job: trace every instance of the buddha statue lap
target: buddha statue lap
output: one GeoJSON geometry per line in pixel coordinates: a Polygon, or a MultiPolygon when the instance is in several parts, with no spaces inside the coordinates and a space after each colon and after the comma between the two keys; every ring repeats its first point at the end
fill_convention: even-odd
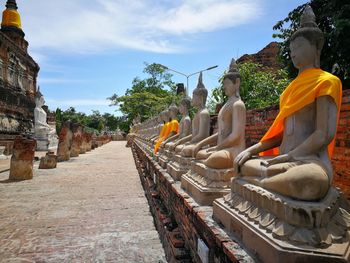
{"type": "Polygon", "coordinates": [[[189,172],[181,177],[181,185],[200,205],[211,205],[214,199],[221,197],[230,191],[230,180],[235,174],[233,170],[233,160],[239,153],[245,149],[245,131],[246,113],[245,106],[239,95],[240,77],[237,66],[233,58],[228,73],[224,75],[223,88],[229,99],[221,109],[218,115],[218,132],[203,140],[197,143],[193,151],[193,157],[196,157],[192,163],[189,172]],[[201,149],[208,145],[216,145],[205,149],[201,149]]]}
{"type": "Polygon", "coordinates": [[[301,18],[301,26],[292,36],[290,40],[291,57],[294,65],[299,71],[297,78],[285,89],[280,98],[280,111],[271,127],[259,142],[240,153],[234,160],[234,167],[238,172],[238,176],[232,180],[231,193],[213,202],[213,218],[223,224],[228,230],[245,237],[241,240],[248,249],[254,250],[262,261],[271,262],[349,262],[350,211],[348,202],[337,189],[331,186],[333,175],[330,159],[332,154],[341,101],[342,88],[340,80],[331,74],[320,69],[320,56],[323,43],[323,34],[315,22],[315,16],[310,6],[307,5],[301,18]]]}

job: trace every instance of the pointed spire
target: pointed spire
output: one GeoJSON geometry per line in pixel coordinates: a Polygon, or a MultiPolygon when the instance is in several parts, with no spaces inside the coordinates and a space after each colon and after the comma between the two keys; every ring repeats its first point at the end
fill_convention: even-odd
{"type": "Polygon", "coordinates": [[[304,10],[301,16],[300,22],[300,26],[301,28],[306,27],[317,27],[316,21],[316,17],[310,5],[307,5],[304,10]]]}
{"type": "Polygon", "coordinates": [[[36,92],[36,98],[39,98],[43,96],[43,95],[40,90],[40,86],[38,86],[36,92]]]}
{"type": "Polygon", "coordinates": [[[195,90],[198,90],[205,89],[205,87],[203,83],[203,78],[202,74],[203,76],[202,72],[200,72],[198,80],[198,82],[197,86],[195,90]]]}
{"type": "Polygon", "coordinates": [[[203,85],[203,81],[202,72],[200,72],[198,80],[198,85],[201,84],[203,85]]]}
{"type": "Polygon", "coordinates": [[[18,8],[17,4],[15,0],[8,0],[6,4],[6,8],[8,9],[12,9],[17,10],[18,8]]]}
{"type": "Polygon", "coordinates": [[[238,66],[235,59],[233,57],[230,64],[229,72],[238,72],[239,70],[238,71],[238,66]]]}
{"type": "Polygon", "coordinates": [[[235,59],[233,58],[232,58],[228,72],[224,75],[224,79],[227,78],[231,79],[231,80],[235,81],[236,78],[240,78],[240,74],[239,71],[238,66],[235,59]]]}
{"type": "Polygon", "coordinates": [[[1,26],[2,30],[19,31],[21,35],[25,36],[24,35],[23,31],[21,29],[21,20],[20,15],[17,10],[18,8],[17,4],[15,0],[7,0],[6,5],[6,9],[3,11],[2,20],[1,26]]]}

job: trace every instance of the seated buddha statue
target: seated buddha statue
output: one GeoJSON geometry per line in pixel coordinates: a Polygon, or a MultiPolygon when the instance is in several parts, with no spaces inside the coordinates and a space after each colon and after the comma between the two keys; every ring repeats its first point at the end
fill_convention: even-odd
{"type": "Polygon", "coordinates": [[[180,144],[175,148],[176,153],[181,153],[181,156],[186,157],[192,157],[192,153],[197,143],[201,141],[209,136],[210,128],[210,117],[208,109],[206,108],[207,90],[204,85],[202,79],[202,73],[200,73],[197,86],[193,93],[192,104],[197,110],[197,111],[193,118],[192,123],[192,134],[180,140],[180,144]]]}
{"type": "Polygon", "coordinates": [[[170,124],[169,133],[167,137],[165,137],[161,145],[162,149],[164,147],[166,143],[171,141],[175,139],[173,138],[179,134],[179,123],[177,119],[178,109],[178,107],[174,104],[176,103],[172,103],[169,107],[168,111],[169,109],[170,121],[169,119],[170,124]]]}
{"type": "Polygon", "coordinates": [[[228,97],[228,100],[221,109],[218,115],[218,132],[197,143],[193,151],[193,157],[199,160],[203,160],[203,162],[207,167],[217,169],[227,169],[233,167],[233,161],[236,156],[245,149],[245,134],[246,112],[245,106],[240,97],[239,91],[240,85],[240,76],[237,65],[234,59],[232,59],[229,70],[224,76],[223,83],[223,88],[225,93],[228,97]],[[209,145],[216,145],[205,149],[199,150],[203,147],[209,145]]]}
{"type": "Polygon", "coordinates": [[[163,128],[165,123],[164,118],[163,116],[164,112],[160,112],[162,113],[159,113],[156,119],[158,124],[156,125],[154,133],[152,137],[150,138],[151,142],[156,143],[157,139],[159,138],[162,133],[163,128]]]}
{"type": "Polygon", "coordinates": [[[157,153],[159,149],[162,142],[167,138],[170,133],[171,129],[171,123],[169,117],[170,117],[170,113],[169,110],[164,110],[161,115],[163,120],[164,124],[158,137],[155,144],[154,149],[154,153],[157,153]]]}
{"type": "Polygon", "coordinates": [[[330,159],[333,151],[338,117],[341,104],[342,88],[341,81],[335,76],[320,69],[320,55],[324,40],[323,34],[315,22],[315,16],[312,10],[308,5],[301,17],[301,26],[290,38],[290,54],[293,64],[299,71],[298,75],[284,91],[280,97],[280,112],[267,132],[259,142],[240,153],[234,160],[234,165],[242,179],[266,189],[291,198],[307,201],[314,201],[322,199],[327,193],[332,183],[333,173],[330,159]]]}
{"type": "Polygon", "coordinates": [[[190,100],[187,96],[185,96],[180,100],[179,110],[182,116],[182,117],[179,124],[179,133],[176,134],[166,140],[164,145],[165,149],[174,150],[174,149],[178,144],[179,140],[187,136],[191,133],[191,120],[189,116],[190,100]]]}
{"type": "Polygon", "coordinates": [[[37,149],[40,150],[47,150],[48,148],[57,147],[58,141],[58,137],[56,133],[56,129],[47,124],[47,114],[43,108],[42,107],[44,106],[45,102],[44,98],[39,89],[38,89],[35,101],[36,106],[34,110],[34,134],[37,141],[37,149]]]}

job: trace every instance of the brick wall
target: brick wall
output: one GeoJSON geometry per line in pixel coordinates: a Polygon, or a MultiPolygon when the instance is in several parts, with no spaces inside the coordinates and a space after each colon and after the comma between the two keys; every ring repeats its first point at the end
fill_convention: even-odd
{"type": "Polygon", "coordinates": [[[163,169],[149,156],[142,149],[134,140],[132,144],[132,150],[134,157],[136,166],[139,172],[141,181],[153,215],[155,223],[164,247],[168,262],[177,263],[186,263],[187,262],[202,263],[197,253],[197,247],[199,238],[204,242],[209,249],[209,262],[225,263],[234,262],[255,262],[253,257],[227,234],[212,218],[212,207],[208,206],[199,206],[181,187],[179,182],[175,182],[167,172],[163,169]]]}
{"type": "MultiPolygon", "coordinates": [[[[350,90],[343,90],[343,96],[339,123],[336,138],[336,145],[332,159],[334,171],[334,184],[342,189],[347,198],[350,198],[350,90]]],[[[278,112],[278,106],[273,106],[265,108],[247,111],[246,138],[247,147],[259,141],[271,125],[278,112]]]]}

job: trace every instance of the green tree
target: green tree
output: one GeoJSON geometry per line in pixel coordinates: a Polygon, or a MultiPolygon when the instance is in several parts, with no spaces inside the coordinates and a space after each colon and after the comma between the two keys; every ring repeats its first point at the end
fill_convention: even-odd
{"type": "MultiPolygon", "coordinates": [[[[291,81],[289,78],[286,70],[279,70],[275,72],[263,70],[263,66],[252,62],[247,62],[238,64],[239,70],[241,76],[240,89],[240,95],[245,104],[247,109],[261,108],[273,105],[279,103],[279,96],[291,81]]],[[[220,87],[213,89],[211,97],[213,102],[211,102],[212,105],[219,103],[223,105],[227,100],[227,96],[224,94],[223,87],[223,78],[225,71],[218,81],[221,83],[220,87]]],[[[211,112],[213,110],[212,106],[211,112]]]]}
{"type": "MultiPolygon", "coordinates": [[[[338,76],[343,81],[343,86],[350,87],[350,39],[349,35],[350,29],[350,2],[342,0],[311,0],[310,4],[316,16],[316,22],[321,30],[325,33],[325,43],[322,51],[321,60],[321,68],[327,71],[332,72],[338,76]]],[[[280,56],[281,60],[286,66],[290,77],[293,78],[297,75],[297,71],[292,64],[289,53],[289,37],[295,32],[299,26],[299,22],[302,11],[306,4],[302,4],[291,11],[285,19],[277,22],[273,29],[278,32],[273,35],[273,37],[283,40],[280,44],[281,49],[280,56]]]]}
{"type": "Polygon", "coordinates": [[[119,125],[120,120],[115,116],[109,113],[104,113],[102,116],[104,120],[105,124],[105,126],[108,130],[113,131],[117,130],[117,129],[119,125]]]}
{"type": "Polygon", "coordinates": [[[89,132],[94,132],[98,133],[105,129],[111,131],[115,131],[118,127],[121,122],[120,118],[108,113],[101,114],[98,110],[92,110],[92,114],[88,115],[76,111],[74,107],[71,107],[64,111],[59,108],[56,109],[56,116],[55,114],[56,122],[56,130],[58,134],[61,128],[62,122],[69,120],[76,123],[83,125],[85,130],[89,132]]]}
{"type": "Polygon", "coordinates": [[[125,94],[122,97],[115,94],[108,98],[111,102],[111,106],[118,106],[118,110],[124,114],[124,123],[128,123],[128,127],[134,118],[140,116],[142,121],[151,117],[157,114],[172,102],[173,99],[176,99],[176,85],[171,79],[172,75],[166,72],[166,70],[160,65],[155,63],[151,64],[145,63],[145,67],[143,71],[147,76],[144,80],[137,77],[133,79],[131,88],[126,90],[125,94]]]}

